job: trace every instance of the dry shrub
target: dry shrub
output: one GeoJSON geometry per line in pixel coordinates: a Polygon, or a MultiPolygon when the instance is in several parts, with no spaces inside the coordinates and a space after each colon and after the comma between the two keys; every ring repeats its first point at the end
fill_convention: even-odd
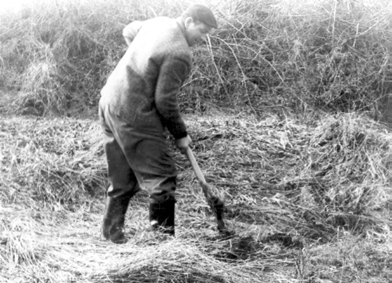
{"type": "Polygon", "coordinates": [[[23,82],[21,88],[21,92],[18,97],[14,102],[15,108],[25,114],[41,115],[56,114],[65,114],[65,109],[67,109],[67,100],[66,91],[62,86],[61,81],[56,77],[57,75],[56,65],[49,62],[33,62],[25,72],[23,78],[23,82]]]}
{"type": "Polygon", "coordinates": [[[1,49],[1,65],[0,86],[7,91],[15,90],[21,92],[14,102],[8,106],[8,110],[26,114],[43,115],[68,115],[95,107],[99,98],[99,91],[103,86],[109,73],[111,72],[126,49],[125,43],[122,37],[122,30],[125,25],[136,19],[140,20],[150,17],[178,12],[188,4],[182,3],[164,5],[161,1],[150,1],[147,5],[142,1],[89,1],[83,0],[59,1],[34,0],[36,1],[25,1],[18,12],[6,13],[1,18],[2,25],[0,31],[2,44],[1,49]]]}
{"type": "MultiPolygon", "coordinates": [[[[182,108],[188,111],[205,111],[212,104],[222,107],[246,108],[257,114],[287,107],[302,112],[311,107],[320,107],[335,111],[356,110],[378,112],[377,102],[390,92],[391,78],[391,64],[389,59],[391,31],[391,2],[386,0],[366,1],[303,0],[294,2],[280,0],[250,1],[236,0],[232,1],[212,1],[208,3],[216,14],[219,22],[219,29],[213,32],[207,44],[195,49],[194,68],[180,96],[182,108]]],[[[58,1],[35,0],[26,2],[19,13],[7,13],[1,17],[1,64],[0,85],[3,89],[22,91],[22,97],[8,108],[14,108],[35,107],[37,114],[62,114],[89,109],[97,104],[100,89],[126,49],[121,33],[123,26],[136,19],[141,20],[157,16],[175,17],[187,6],[195,1],[122,1],[90,1],[86,0],[58,1]],[[51,75],[38,74],[46,64],[51,75]]]]}
{"type": "Polygon", "coordinates": [[[390,2],[386,1],[367,2],[363,1],[305,1],[230,1],[216,9],[220,12],[220,27],[211,37],[210,51],[196,61],[201,65],[194,74],[194,79],[198,78],[189,89],[207,99],[212,96],[218,105],[230,105],[237,108],[245,105],[256,113],[261,113],[270,109],[288,107],[302,112],[310,106],[336,111],[377,111],[378,107],[375,103],[391,91],[391,63],[389,59],[392,27],[390,21],[391,15],[390,2]],[[209,58],[214,59],[212,67],[209,58]]]}
{"type": "Polygon", "coordinates": [[[4,49],[12,49],[3,59],[3,69],[17,73],[13,82],[5,82],[4,86],[10,90],[15,89],[22,92],[16,101],[10,108],[30,112],[37,112],[31,114],[46,115],[57,114],[66,115],[70,107],[79,110],[89,108],[96,102],[104,77],[112,66],[111,61],[117,61],[123,49],[118,49],[113,53],[108,45],[121,36],[121,22],[112,20],[118,15],[115,9],[119,9],[115,4],[109,5],[102,1],[99,9],[92,13],[88,1],[37,1],[25,2],[23,8],[17,13],[1,17],[4,22],[2,38],[4,49]],[[19,58],[23,55],[23,61],[19,58]]]}

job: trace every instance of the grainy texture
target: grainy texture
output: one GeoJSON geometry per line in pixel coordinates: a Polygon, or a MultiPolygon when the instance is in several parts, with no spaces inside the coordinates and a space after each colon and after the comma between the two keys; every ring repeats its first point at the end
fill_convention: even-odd
{"type": "Polygon", "coordinates": [[[391,222],[391,163],[390,158],[391,136],[386,130],[365,117],[353,114],[333,116],[327,115],[306,125],[293,118],[282,119],[272,115],[261,120],[251,116],[214,115],[185,117],[194,142],[193,149],[209,184],[214,192],[225,192],[229,211],[226,215],[227,226],[237,232],[232,238],[218,235],[214,218],[186,157],[174,151],[180,173],[179,177],[177,221],[177,235],[175,239],[148,232],[148,196],[140,192],[131,202],[126,221],[126,235],[131,238],[126,245],[115,245],[99,238],[104,202],[103,194],[106,186],[104,157],[100,143],[98,122],[91,120],[2,117],[0,124],[0,159],[2,164],[0,182],[0,282],[244,282],[359,282],[387,283],[390,278],[391,240],[390,236],[391,222]]]}

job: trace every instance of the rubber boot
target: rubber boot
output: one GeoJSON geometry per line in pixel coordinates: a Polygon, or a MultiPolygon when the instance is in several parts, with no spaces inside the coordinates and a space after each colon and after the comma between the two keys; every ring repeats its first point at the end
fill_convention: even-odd
{"type": "Polygon", "coordinates": [[[168,199],[160,203],[153,199],[150,199],[149,214],[149,218],[151,227],[153,231],[157,231],[174,236],[175,234],[175,205],[176,201],[175,201],[174,197],[169,197],[168,199]]]}
{"type": "Polygon", "coordinates": [[[131,198],[134,194],[126,194],[128,195],[123,195],[115,198],[111,197],[107,197],[106,202],[106,208],[104,216],[102,230],[102,234],[104,238],[113,242],[119,244],[125,243],[127,240],[124,234],[124,227],[125,217],[129,203],[131,198]]]}

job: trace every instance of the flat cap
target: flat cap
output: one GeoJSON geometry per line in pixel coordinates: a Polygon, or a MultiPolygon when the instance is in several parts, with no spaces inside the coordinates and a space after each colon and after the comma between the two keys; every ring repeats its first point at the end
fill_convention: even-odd
{"type": "Polygon", "coordinates": [[[212,11],[207,7],[203,5],[199,4],[193,4],[186,9],[183,14],[191,17],[195,20],[197,20],[213,28],[218,28],[218,25],[215,17],[212,11]]]}

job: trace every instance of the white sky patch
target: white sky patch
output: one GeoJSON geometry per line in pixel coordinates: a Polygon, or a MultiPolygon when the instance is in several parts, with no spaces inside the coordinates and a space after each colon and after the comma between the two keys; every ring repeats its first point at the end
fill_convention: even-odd
{"type": "Polygon", "coordinates": [[[25,2],[25,0],[0,0],[0,13],[12,11],[10,12],[16,12],[21,9],[23,2],[25,2]]]}

